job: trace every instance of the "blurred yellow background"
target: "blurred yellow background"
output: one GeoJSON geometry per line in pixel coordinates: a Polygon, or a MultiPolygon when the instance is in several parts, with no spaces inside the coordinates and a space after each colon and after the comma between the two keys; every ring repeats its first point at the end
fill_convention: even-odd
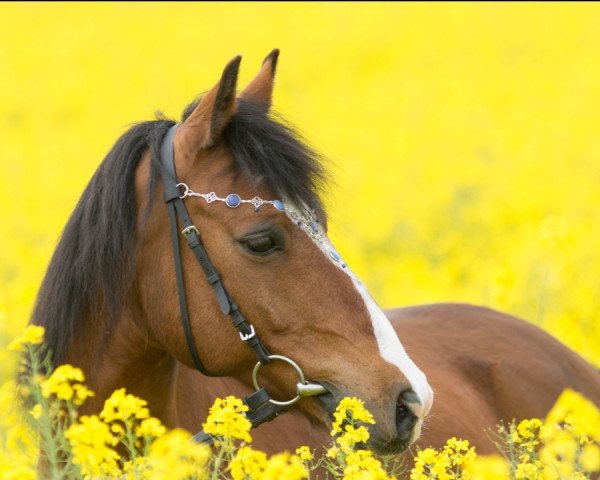
{"type": "Polygon", "coordinates": [[[189,101],[216,82],[226,62],[238,53],[243,55],[240,87],[250,80],[271,48],[281,48],[274,106],[330,159],[335,185],[326,194],[334,243],[384,307],[441,301],[461,301],[486,305],[524,317],[548,330],[600,367],[600,207],[600,4],[566,3],[415,4],[373,3],[28,3],[0,4],[0,382],[12,376],[13,356],[4,347],[25,325],[46,266],[63,227],[83,189],[107,151],[131,123],[152,118],[157,109],[176,119],[189,101]]]}

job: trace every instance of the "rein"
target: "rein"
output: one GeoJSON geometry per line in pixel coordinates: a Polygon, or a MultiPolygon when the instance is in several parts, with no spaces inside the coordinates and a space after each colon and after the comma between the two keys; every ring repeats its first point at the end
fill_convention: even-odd
{"type": "MultiPolygon", "coordinates": [[[[250,409],[246,415],[254,427],[273,419],[289,406],[297,402],[301,397],[318,395],[328,392],[321,384],[306,382],[302,371],[298,364],[285,356],[271,354],[258,336],[253,325],[246,320],[224,286],[221,278],[210,260],[201,240],[199,231],[193,223],[183,203],[188,187],[178,182],[175,171],[173,141],[178,125],[174,124],[167,132],[161,146],[160,161],[164,190],[164,199],[167,204],[170,219],[172,243],[182,324],[188,349],[196,369],[205,375],[214,376],[204,367],[195,345],[187,305],[179,240],[179,232],[185,238],[214,292],[221,310],[224,314],[229,315],[233,324],[237,328],[241,340],[253,350],[257,360],[252,376],[256,391],[243,399],[250,409]],[[286,401],[279,401],[272,398],[266,390],[258,385],[257,376],[260,366],[274,360],[283,361],[295,369],[300,381],[296,385],[297,394],[293,399],[286,401]],[[178,218],[184,228],[179,230],[178,218]],[[186,188],[186,192],[180,191],[182,185],[186,188]]],[[[200,442],[213,443],[213,438],[202,431],[194,436],[195,441],[200,442]]]]}

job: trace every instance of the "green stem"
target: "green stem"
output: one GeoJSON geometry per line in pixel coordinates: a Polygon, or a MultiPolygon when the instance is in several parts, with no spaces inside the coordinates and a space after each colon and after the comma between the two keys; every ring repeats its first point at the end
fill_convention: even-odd
{"type": "Polygon", "coordinates": [[[28,381],[31,394],[36,404],[40,404],[42,410],[42,414],[36,425],[41,440],[40,453],[45,456],[45,460],[49,463],[51,478],[61,478],[59,463],[59,449],[56,444],[54,437],[55,429],[50,412],[50,403],[42,396],[41,389],[38,383],[34,380],[40,372],[40,364],[38,356],[36,352],[37,348],[31,344],[27,346],[31,371],[31,376],[28,381]]]}
{"type": "Polygon", "coordinates": [[[125,425],[125,439],[124,443],[130,454],[130,461],[135,462],[138,453],[136,448],[135,443],[136,438],[131,427],[132,422],[136,420],[135,419],[132,421],[127,421],[123,422],[125,425]]]}
{"type": "Polygon", "coordinates": [[[219,451],[215,459],[211,476],[211,480],[218,480],[218,479],[220,475],[220,470],[226,450],[225,446],[223,442],[221,442],[221,447],[220,445],[219,451]]]}

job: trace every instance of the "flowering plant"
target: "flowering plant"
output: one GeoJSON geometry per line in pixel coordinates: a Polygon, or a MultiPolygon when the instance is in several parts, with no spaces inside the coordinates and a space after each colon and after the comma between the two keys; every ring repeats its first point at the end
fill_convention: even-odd
{"type": "MultiPolygon", "coordinates": [[[[97,415],[78,416],[78,408],[94,393],[84,385],[84,372],[70,365],[62,365],[52,370],[47,360],[39,360],[43,353],[43,328],[30,325],[11,345],[11,349],[25,354],[28,381],[18,390],[32,406],[28,413],[30,431],[16,422],[7,441],[0,440],[0,461],[0,476],[4,479],[34,480],[38,474],[54,479],[122,479],[156,480],[168,477],[173,480],[245,480],[308,479],[314,473],[322,478],[349,480],[389,480],[406,475],[412,480],[576,480],[591,479],[600,472],[600,411],[593,403],[574,391],[564,390],[545,420],[534,418],[499,426],[497,440],[500,455],[479,456],[467,440],[451,438],[442,449],[426,448],[417,452],[413,468],[409,471],[397,460],[379,457],[365,446],[371,436],[368,427],[376,422],[362,401],[356,397],[342,399],[334,412],[331,433],[332,443],[320,459],[306,446],[299,447],[294,453],[284,452],[270,456],[252,447],[251,424],[244,414],[248,408],[241,400],[232,396],[215,400],[202,427],[215,439],[213,447],[194,442],[190,433],[180,429],[167,430],[158,419],[151,416],[146,401],[120,389],[113,392],[97,415]]],[[[10,397],[4,387],[0,389],[0,404],[5,405],[10,397]]]]}

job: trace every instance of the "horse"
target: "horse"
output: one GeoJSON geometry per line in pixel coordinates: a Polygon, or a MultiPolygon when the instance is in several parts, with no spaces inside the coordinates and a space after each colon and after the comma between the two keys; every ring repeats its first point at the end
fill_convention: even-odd
{"type": "MultiPolygon", "coordinates": [[[[306,145],[291,127],[269,115],[279,50],[274,50],[266,57],[256,77],[237,95],[237,80],[241,57],[232,58],[212,89],[185,109],[180,123],[163,118],[136,124],[118,139],[89,182],[64,229],[41,286],[30,323],[46,327],[45,343],[53,365],[69,363],[82,369],[95,396],[85,403],[81,414],[97,412],[113,390],[122,387],[147,401],[151,412],[168,426],[199,430],[207,412],[199,398],[206,390],[205,376],[230,377],[246,387],[246,395],[256,384],[262,404],[277,405],[300,413],[313,424],[326,425],[340,399],[351,395],[362,399],[377,423],[370,428],[372,448],[388,452],[401,452],[416,439],[434,398],[426,377],[407,354],[388,319],[327,238],[327,218],[319,194],[327,177],[318,154],[306,145]]],[[[216,388],[210,393],[227,394],[226,388],[216,388]]],[[[268,418],[279,412],[267,409],[268,418]]]]}
{"type": "Polygon", "coordinates": [[[600,402],[600,375],[579,356],[537,328],[521,320],[484,308],[452,303],[382,311],[327,238],[327,217],[319,193],[327,178],[318,154],[303,142],[292,127],[270,114],[278,49],[268,54],[256,76],[238,96],[236,90],[240,56],[228,63],[214,88],[186,108],[179,123],[163,118],[134,125],[115,144],[90,181],[63,232],[39,292],[31,322],[46,328],[46,346],[54,365],[68,362],[84,370],[89,387],[97,393],[83,405],[81,413],[97,412],[111,392],[122,387],[148,401],[150,412],[168,426],[198,431],[214,398],[233,394],[242,397],[265,386],[272,401],[282,403],[287,412],[253,430],[254,446],[270,453],[303,445],[319,448],[329,441],[330,419],[337,402],[346,395],[361,398],[374,417],[369,447],[381,453],[400,454],[415,446],[442,445],[449,436],[468,438],[484,453],[494,448],[484,431],[500,421],[545,415],[560,391],[569,386],[600,402]],[[301,386],[315,390],[302,396],[301,386]]]}

